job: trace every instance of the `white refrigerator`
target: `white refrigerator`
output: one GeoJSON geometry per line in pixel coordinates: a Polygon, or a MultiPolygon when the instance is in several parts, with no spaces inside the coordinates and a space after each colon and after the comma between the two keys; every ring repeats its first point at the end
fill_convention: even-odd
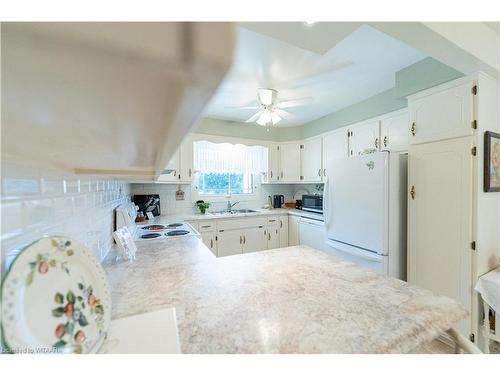
{"type": "Polygon", "coordinates": [[[341,258],[383,274],[406,280],[406,216],[407,154],[382,152],[332,160],[327,167],[329,174],[325,187],[323,204],[327,237],[327,251],[341,258]]]}

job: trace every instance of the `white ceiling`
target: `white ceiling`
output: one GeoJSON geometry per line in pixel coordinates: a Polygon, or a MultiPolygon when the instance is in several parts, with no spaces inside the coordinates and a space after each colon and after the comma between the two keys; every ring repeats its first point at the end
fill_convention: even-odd
{"type": "Polygon", "coordinates": [[[307,96],[313,99],[305,106],[286,109],[294,118],[281,121],[278,126],[294,126],[303,124],[316,119],[394,87],[395,72],[426,57],[423,53],[369,26],[356,23],[321,23],[308,26],[302,23],[243,23],[238,29],[238,39],[232,68],[206,110],[206,116],[236,121],[245,121],[257,111],[226,107],[257,105],[257,89],[261,87],[277,89],[279,93],[278,102],[307,96]]]}

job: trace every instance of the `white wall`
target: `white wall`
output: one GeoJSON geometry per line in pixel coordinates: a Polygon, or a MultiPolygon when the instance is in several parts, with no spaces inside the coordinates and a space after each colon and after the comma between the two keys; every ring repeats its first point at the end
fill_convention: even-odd
{"type": "Polygon", "coordinates": [[[3,156],[2,160],[1,197],[1,270],[3,271],[18,251],[24,246],[44,235],[53,234],[66,235],[87,245],[100,260],[104,259],[112,244],[112,232],[114,228],[114,207],[129,199],[129,184],[121,181],[88,178],[75,175],[64,171],[30,163],[29,165],[20,161],[8,160],[3,156]]]}

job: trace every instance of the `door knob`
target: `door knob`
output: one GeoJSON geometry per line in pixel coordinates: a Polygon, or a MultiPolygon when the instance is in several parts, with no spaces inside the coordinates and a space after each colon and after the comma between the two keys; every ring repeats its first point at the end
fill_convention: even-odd
{"type": "Polygon", "coordinates": [[[415,188],[412,184],[412,186],[410,190],[410,195],[413,201],[415,199],[416,191],[415,193],[415,188]]]}

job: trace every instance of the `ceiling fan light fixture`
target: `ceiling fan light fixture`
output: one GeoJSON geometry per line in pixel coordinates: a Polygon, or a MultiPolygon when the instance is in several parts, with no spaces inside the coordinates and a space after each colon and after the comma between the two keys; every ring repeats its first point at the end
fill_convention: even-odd
{"type": "Polygon", "coordinates": [[[262,88],[258,90],[258,98],[261,104],[265,106],[269,106],[272,105],[275,99],[276,95],[276,90],[262,88]]]}
{"type": "Polygon", "coordinates": [[[273,120],[272,119],[271,113],[270,111],[266,109],[262,114],[257,121],[258,124],[264,126],[273,120]]]}

